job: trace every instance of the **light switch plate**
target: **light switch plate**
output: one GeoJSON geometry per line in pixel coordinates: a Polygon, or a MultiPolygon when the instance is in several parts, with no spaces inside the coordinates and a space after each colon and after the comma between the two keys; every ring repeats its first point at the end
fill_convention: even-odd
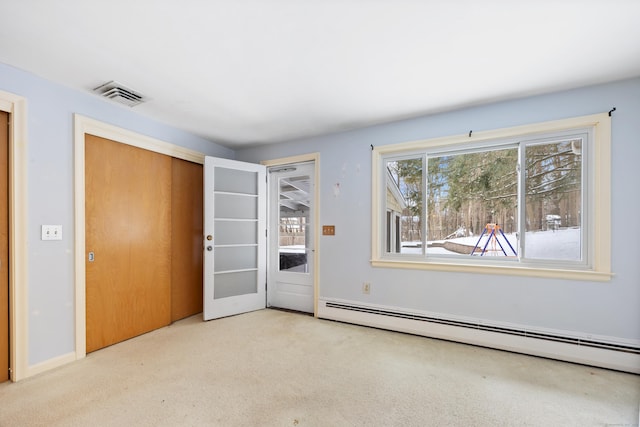
{"type": "Polygon", "coordinates": [[[41,240],[62,240],[62,225],[42,225],[41,232],[41,240]]]}

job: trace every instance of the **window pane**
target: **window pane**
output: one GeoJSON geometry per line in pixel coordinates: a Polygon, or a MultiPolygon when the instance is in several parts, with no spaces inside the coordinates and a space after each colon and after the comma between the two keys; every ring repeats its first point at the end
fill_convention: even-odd
{"type": "Polygon", "coordinates": [[[214,196],[214,214],[215,218],[228,219],[235,219],[239,220],[246,219],[257,220],[258,216],[258,197],[248,196],[237,194],[216,193],[214,196]]]}
{"type": "Polygon", "coordinates": [[[214,248],[214,273],[233,271],[233,270],[258,269],[258,252],[257,245],[249,245],[247,246],[223,246],[214,248]]]}
{"type": "MultiPolygon", "coordinates": [[[[281,271],[299,272],[308,273],[307,256],[306,248],[307,244],[306,240],[307,230],[307,218],[298,216],[281,216],[279,230],[279,267],[281,271]]],[[[282,206],[280,214],[283,215],[282,206]]]]}
{"type": "Polygon", "coordinates": [[[236,221],[232,220],[228,221],[215,219],[214,222],[214,229],[215,243],[218,245],[243,244],[252,244],[258,242],[258,221],[236,221]]]}
{"type": "Polygon", "coordinates": [[[258,174],[254,172],[218,167],[214,168],[214,191],[247,194],[254,195],[258,195],[258,174]]]}
{"type": "Polygon", "coordinates": [[[257,293],[258,275],[257,271],[254,270],[250,271],[246,271],[217,274],[215,275],[214,288],[214,299],[218,299],[249,294],[253,294],[257,293]]]}
{"type": "Polygon", "coordinates": [[[581,260],[582,169],[582,138],[526,146],[525,159],[526,166],[525,185],[525,215],[526,221],[524,247],[524,256],[528,258],[559,260],[581,260]]]}
{"type": "Polygon", "coordinates": [[[427,192],[427,254],[429,255],[478,256],[516,257],[517,205],[517,170],[518,152],[517,148],[496,149],[496,150],[428,157],[427,192]]]}
{"type": "Polygon", "coordinates": [[[422,228],[423,160],[422,156],[408,159],[391,161],[386,162],[386,222],[386,253],[422,254],[422,228]]]}
{"type": "Polygon", "coordinates": [[[309,242],[307,238],[311,201],[310,194],[311,177],[307,175],[298,175],[279,178],[279,267],[280,271],[303,273],[309,273],[307,254],[309,242]]]}

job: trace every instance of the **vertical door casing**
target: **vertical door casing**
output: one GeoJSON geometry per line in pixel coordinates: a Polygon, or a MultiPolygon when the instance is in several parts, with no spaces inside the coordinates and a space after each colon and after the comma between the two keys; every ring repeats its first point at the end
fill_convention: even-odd
{"type": "Polygon", "coordinates": [[[9,114],[0,110],[0,383],[9,380],[9,270],[9,242],[8,203],[8,159],[9,125],[9,114]]]}
{"type": "Polygon", "coordinates": [[[169,324],[171,319],[171,157],[94,136],[85,135],[86,256],[86,341],[87,353],[169,324]],[[90,251],[94,254],[94,261],[87,260],[90,251]]]}
{"type": "Polygon", "coordinates": [[[172,158],[172,204],[171,208],[172,228],[172,239],[171,243],[172,253],[171,261],[172,269],[171,292],[171,322],[202,312],[203,305],[203,248],[202,244],[203,228],[203,165],[176,158],[172,158]]]}

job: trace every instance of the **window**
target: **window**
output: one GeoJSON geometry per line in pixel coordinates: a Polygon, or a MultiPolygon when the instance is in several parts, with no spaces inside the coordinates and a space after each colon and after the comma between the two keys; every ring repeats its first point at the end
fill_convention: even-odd
{"type": "Polygon", "coordinates": [[[610,118],[605,114],[513,128],[379,147],[374,150],[373,265],[399,267],[453,270],[607,280],[610,276],[609,234],[610,118]]]}

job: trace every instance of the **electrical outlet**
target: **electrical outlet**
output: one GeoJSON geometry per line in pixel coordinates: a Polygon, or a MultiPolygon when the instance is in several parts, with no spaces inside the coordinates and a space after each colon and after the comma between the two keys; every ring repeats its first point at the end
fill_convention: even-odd
{"type": "Polygon", "coordinates": [[[362,285],[362,293],[365,294],[370,294],[370,286],[371,286],[369,282],[364,282],[362,285]]]}

